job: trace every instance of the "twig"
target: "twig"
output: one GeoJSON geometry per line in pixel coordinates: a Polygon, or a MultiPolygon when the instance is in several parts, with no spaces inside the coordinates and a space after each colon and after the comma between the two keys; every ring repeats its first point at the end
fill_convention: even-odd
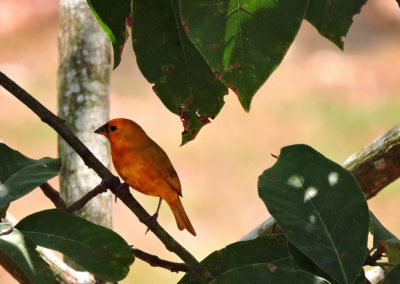
{"type": "Polygon", "coordinates": [[[95,187],[95,188],[88,192],[82,197],[66,208],[66,211],[70,213],[72,213],[83,208],[86,203],[99,194],[106,192],[108,188],[105,183],[101,182],[100,184],[95,187]]]}
{"type": "MultiPolygon", "coordinates": [[[[83,160],[88,167],[93,169],[102,179],[102,182],[115,194],[119,189],[121,184],[118,177],[114,176],[68,128],[63,120],[55,115],[22,88],[0,71],[0,84],[35,113],[46,123],[54,129],[77,153],[83,160]]],[[[168,250],[175,253],[187,264],[190,271],[197,274],[206,282],[212,279],[211,274],[195,259],[193,255],[189,252],[165,231],[158,223],[152,224],[148,213],[136,200],[129,191],[123,191],[122,193],[118,193],[118,197],[139,219],[143,223],[147,226],[152,226],[151,230],[163,243],[168,250]]]]}
{"type": "Polygon", "coordinates": [[[162,267],[167,269],[171,271],[172,272],[180,272],[178,271],[187,272],[188,270],[188,266],[184,263],[178,263],[165,260],[159,258],[158,256],[150,254],[141,250],[136,248],[132,248],[132,252],[135,256],[136,257],[148,263],[152,266],[162,267]]]}
{"type": "Polygon", "coordinates": [[[56,190],[49,184],[46,182],[42,184],[41,183],[40,187],[43,193],[52,201],[56,208],[63,210],[66,210],[67,207],[65,201],[60,197],[60,193],[56,190]]]}
{"type": "MultiPolygon", "coordinates": [[[[400,177],[400,124],[398,124],[379,138],[372,142],[369,146],[365,147],[359,152],[352,155],[344,162],[343,167],[351,171],[357,180],[364,194],[367,199],[371,198],[381,191],[386,186],[400,177]]],[[[280,232],[280,230],[272,216],[257,227],[244,236],[241,240],[249,240],[254,239],[260,236],[280,232]]]]}

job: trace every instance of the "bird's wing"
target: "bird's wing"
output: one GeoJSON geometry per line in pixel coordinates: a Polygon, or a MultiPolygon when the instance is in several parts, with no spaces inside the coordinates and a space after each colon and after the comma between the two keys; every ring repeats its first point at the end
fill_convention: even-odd
{"type": "Polygon", "coordinates": [[[155,166],[163,179],[165,179],[170,186],[181,196],[182,196],[182,192],[181,185],[179,178],[172,164],[164,150],[155,143],[154,142],[152,149],[152,150],[157,152],[156,156],[160,158],[160,160],[156,162],[155,166]]]}

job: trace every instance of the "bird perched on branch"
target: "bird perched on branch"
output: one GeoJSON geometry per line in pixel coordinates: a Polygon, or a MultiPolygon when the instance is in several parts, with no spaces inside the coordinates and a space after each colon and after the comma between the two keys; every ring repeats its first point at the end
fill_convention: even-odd
{"type": "Polygon", "coordinates": [[[130,186],[136,190],[147,195],[156,196],[160,198],[155,215],[151,216],[153,224],[157,219],[162,200],[165,200],[171,209],[176,220],[178,228],[181,230],[185,229],[195,236],[196,233],[186,213],[180,200],[182,193],[180,181],[178,176],[167,155],[160,146],[153,141],[138,124],[131,120],[122,118],[118,118],[109,121],[94,132],[103,135],[108,138],[111,148],[111,154],[113,163],[116,170],[122,179],[130,186]]]}

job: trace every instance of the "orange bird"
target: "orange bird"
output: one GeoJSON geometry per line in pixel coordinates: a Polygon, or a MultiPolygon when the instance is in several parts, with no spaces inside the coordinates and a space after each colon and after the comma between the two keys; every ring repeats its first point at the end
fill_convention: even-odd
{"type": "Polygon", "coordinates": [[[103,135],[108,138],[111,148],[111,154],[113,163],[116,170],[120,176],[129,186],[142,193],[148,195],[160,197],[156,212],[151,218],[156,222],[162,200],[165,200],[171,209],[176,220],[178,228],[181,230],[185,229],[195,236],[196,233],[186,213],[179,197],[183,195],[179,178],[172,164],[167,155],[160,146],[153,141],[138,124],[131,120],[122,118],[118,118],[109,121],[94,132],[103,135]]]}

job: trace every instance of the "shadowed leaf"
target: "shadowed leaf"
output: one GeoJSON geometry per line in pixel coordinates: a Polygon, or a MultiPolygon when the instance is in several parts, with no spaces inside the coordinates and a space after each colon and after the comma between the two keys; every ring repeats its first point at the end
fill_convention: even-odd
{"type": "Polygon", "coordinates": [[[252,98],[255,93],[280,63],[296,35],[304,16],[308,0],[282,0],[278,1],[270,0],[251,1],[247,0],[238,1],[228,0],[209,0],[203,1],[181,0],[182,24],[186,27],[190,39],[194,43],[218,77],[231,89],[237,94],[241,103],[245,110],[249,110],[252,98]]]}
{"type": "Polygon", "coordinates": [[[371,219],[370,231],[373,236],[373,247],[376,248],[380,240],[381,241],[390,242],[394,243],[395,242],[399,242],[398,238],[385,228],[371,211],[370,212],[370,221],[371,219]]]}
{"type": "Polygon", "coordinates": [[[303,271],[293,271],[281,269],[272,264],[266,264],[262,263],[260,264],[255,264],[243,266],[230,270],[215,278],[210,284],[241,284],[245,283],[282,284],[304,283],[323,284],[329,284],[329,282],[322,278],[303,271]]]}
{"type": "Polygon", "coordinates": [[[41,258],[36,250],[36,245],[30,239],[26,237],[17,229],[12,229],[11,224],[2,223],[0,226],[1,235],[0,236],[0,264],[21,283],[45,284],[55,283],[55,280],[51,271],[47,263],[41,258]]]}
{"type": "Polygon", "coordinates": [[[163,0],[155,1],[133,0],[132,40],[139,68],[148,81],[154,84],[153,89],[164,104],[170,111],[180,116],[183,123],[182,144],[194,139],[201,127],[210,122],[220,111],[224,103],[223,96],[227,93],[227,89],[217,78],[198,51],[189,40],[181,23],[178,0],[163,0]]]}
{"type": "Polygon", "coordinates": [[[44,158],[37,160],[31,159],[14,150],[2,143],[0,143],[0,206],[1,208],[5,207],[8,202],[13,201],[29,193],[38,186],[57,175],[60,171],[61,163],[61,159],[44,158]]]}
{"type": "Polygon", "coordinates": [[[355,179],[350,172],[325,157],[307,145],[293,145],[282,149],[278,160],[274,166],[264,172],[259,179],[259,194],[265,203],[269,211],[280,226],[291,243],[334,279],[341,283],[352,283],[361,269],[366,256],[369,221],[369,212],[365,198],[355,179]]]}
{"type": "MultiPolygon", "coordinates": [[[[222,249],[212,253],[201,262],[214,277],[234,268],[245,265],[256,263],[270,263],[281,268],[290,268],[291,266],[289,256],[286,248],[287,244],[286,238],[281,234],[275,234],[261,237],[248,241],[242,241],[231,244],[222,249]]],[[[201,279],[196,275],[192,273],[187,273],[179,282],[180,284],[197,283],[202,283],[201,279]]]]}
{"type": "Polygon", "coordinates": [[[398,265],[397,265],[389,271],[389,272],[385,277],[383,284],[396,284],[400,283],[400,264],[398,265]]]}
{"type": "Polygon", "coordinates": [[[112,44],[114,57],[114,69],[118,66],[121,60],[121,56],[123,48],[125,44],[128,34],[127,35],[126,22],[128,17],[130,13],[130,1],[124,0],[111,1],[107,0],[87,0],[90,8],[100,25],[109,38],[112,44]]]}
{"type": "MultiPolygon", "coordinates": [[[[327,280],[332,284],[342,284],[331,277],[322,270],[309,258],[305,255],[293,245],[289,241],[288,245],[288,249],[294,270],[300,270],[308,272],[312,274],[320,277],[327,280]]],[[[351,284],[369,284],[370,282],[366,279],[363,267],[361,269],[357,277],[351,284]]]]}
{"type": "Polygon", "coordinates": [[[101,226],[92,223],[82,218],[69,214],[57,209],[51,209],[38,212],[28,216],[19,222],[16,227],[36,243],[41,246],[56,250],[64,254],[88,271],[94,274],[104,280],[111,281],[118,281],[124,278],[129,271],[129,266],[133,263],[134,259],[130,246],[117,234],[111,230],[101,226]]]}
{"type": "Polygon", "coordinates": [[[344,44],[342,38],[346,36],[350,27],[353,22],[354,15],[359,13],[362,7],[366,2],[368,0],[329,0],[325,1],[317,0],[310,0],[305,18],[317,29],[320,34],[331,41],[341,49],[343,49],[344,44]]]}

